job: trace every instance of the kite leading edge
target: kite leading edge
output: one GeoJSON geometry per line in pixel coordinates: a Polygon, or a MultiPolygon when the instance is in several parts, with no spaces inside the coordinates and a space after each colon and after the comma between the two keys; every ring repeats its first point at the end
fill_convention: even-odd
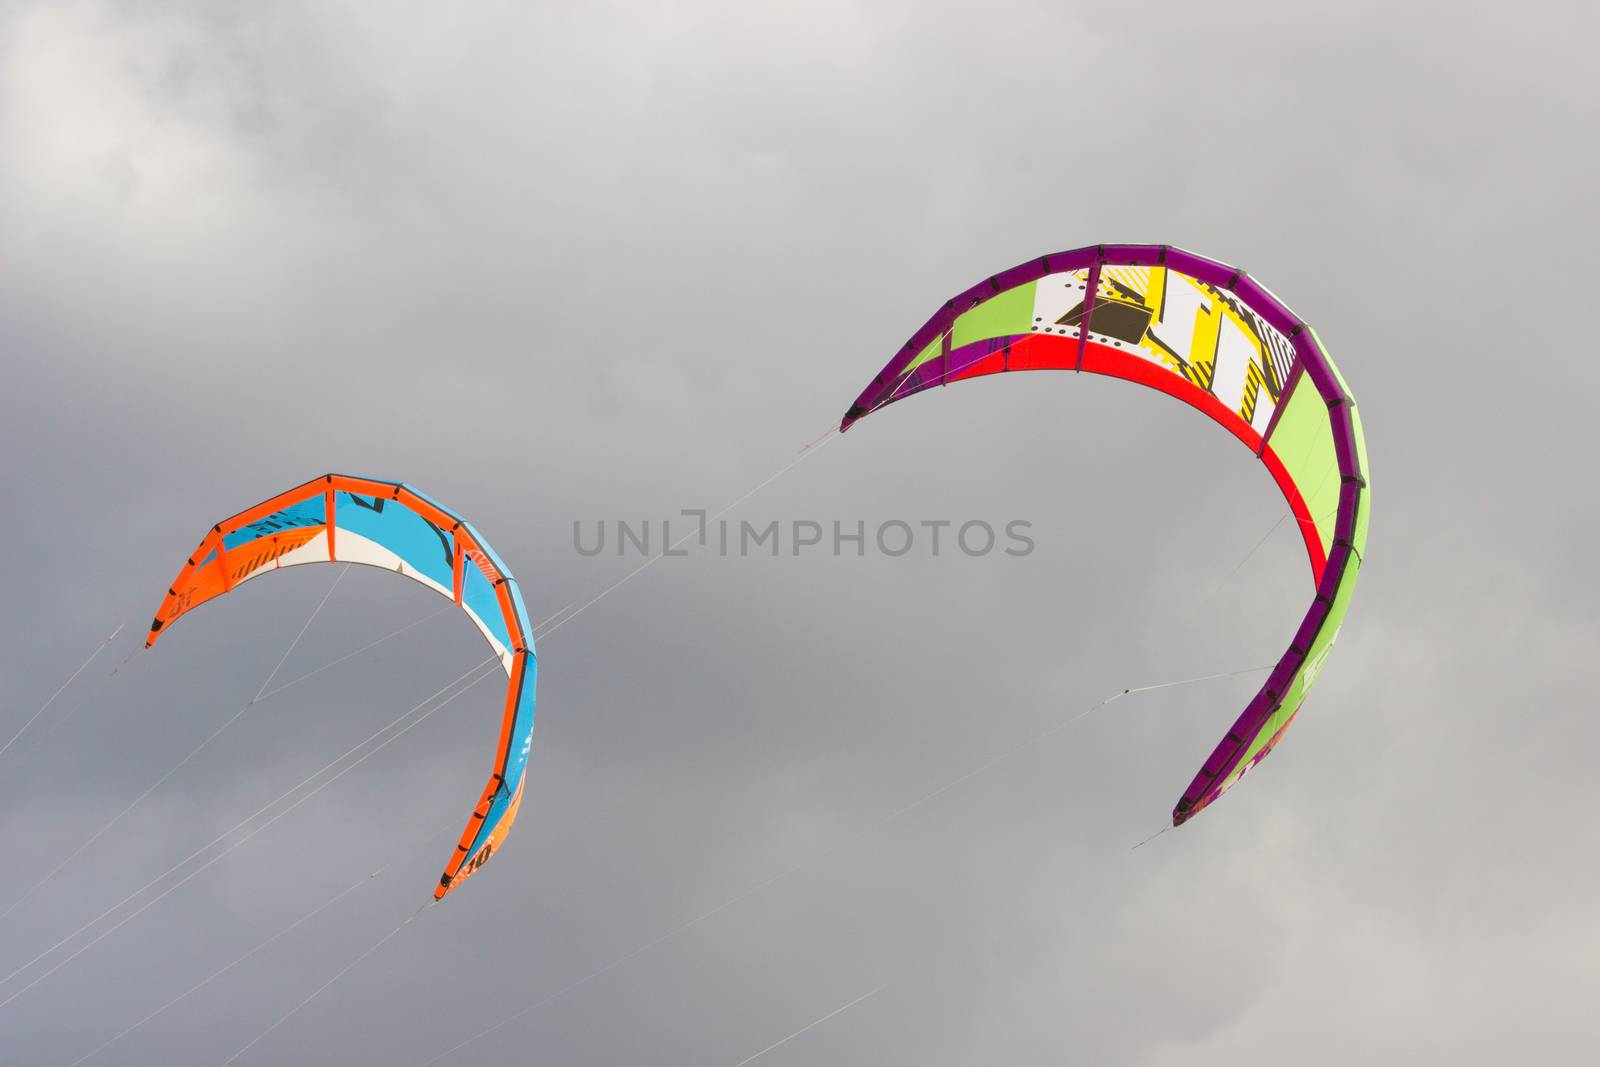
{"type": "Polygon", "coordinates": [[[145,645],[149,648],[182,615],[260,574],[301,563],[346,562],[379,567],[422,583],[463,609],[487,639],[509,680],[493,771],[433,894],[439,900],[483,865],[504,840],[519,811],[534,719],[537,664],[531,627],[516,581],[491,547],[469,523],[416,490],[401,483],[330,474],[280,494],[213,526],[177,575],[154,618],[145,645]]]}
{"type": "Polygon", "coordinates": [[[1287,650],[1184,792],[1172,812],[1173,825],[1180,825],[1209,805],[1271,751],[1291,723],[1338,635],[1364,555],[1369,517],[1368,466],[1360,419],[1353,397],[1314,332],[1263,286],[1238,269],[1166,245],[1102,245],[1046,256],[998,273],[946,302],[914,335],[863,391],[841,421],[841,433],[870,413],[929,387],[1005,371],[1053,369],[1103,374],[1149,386],[1196,407],[1251,449],[1270,472],[1296,518],[1310,559],[1316,595],[1287,650]]]}

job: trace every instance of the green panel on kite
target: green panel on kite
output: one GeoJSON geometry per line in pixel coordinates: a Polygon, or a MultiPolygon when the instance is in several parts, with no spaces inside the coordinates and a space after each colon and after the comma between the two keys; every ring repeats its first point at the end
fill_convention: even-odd
{"type": "Polygon", "coordinates": [[[1370,512],[1371,489],[1369,468],[1362,424],[1358,409],[1352,404],[1350,412],[1359,470],[1368,483],[1360,493],[1356,515],[1352,542],[1358,557],[1363,557],[1366,550],[1370,512]]]}
{"type": "Polygon", "coordinates": [[[1290,395],[1270,439],[1269,446],[1278,457],[1298,490],[1315,525],[1325,554],[1331,549],[1340,491],[1337,456],[1326,404],[1309,375],[1301,375],[1290,395]]]}
{"type": "Polygon", "coordinates": [[[1354,544],[1358,555],[1363,555],[1365,551],[1369,515],[1370,469],[1361,415],[1353,394],[1334,361],[1327,354],[1327,350],[1313,327],[1311,334],[1323,354],[1325,363],[1338,382],[1346,397],[1350,398],[1349,408],[1357,469],[1368,483],[1361,495],[1356,518],[1354,544]]]}
{"type": "Polygon", "coordinates": [[[1004,291],[958,317],[951,328],[951,348],[958,348],[971,343],[1001,336],[1024,334],[1029,331],[1034,309],[1036,282],[1029,282],[1004,291]]]}

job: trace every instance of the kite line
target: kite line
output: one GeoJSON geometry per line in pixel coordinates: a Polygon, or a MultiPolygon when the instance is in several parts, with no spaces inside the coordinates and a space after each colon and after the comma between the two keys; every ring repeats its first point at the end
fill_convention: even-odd
{"type": "MultiPolygon", "coordinates": [[[[1069,728],[1097,710],[1132,695],[1268,670],[1271,667],[1257,667],[1124,689],[1099,700],[955,778],[826,846],[823,855],[867,837],[962,784],[982,775],[1026,750],[1069,728]]],[[[643,955],[719,914],[816,863],[821,857],[816,856],[793,865],[759,882],[597,969],[483,1028],[417,1066],[432,1067],[472,1044],[643,955]]]]}
{"type": "MultiPolygon", "coordinates": [[[[583,603],[554,626],[548,621],[535,628],[534,638],[542,639],[557,631],[591,607],[694,537],[696,532],[692,531],[675,542],[665,546],[662,551],[651,557],[583,603]]],[[[796,457],[724,507],[702,520],[700,526],[702,531],[711,523],[724,516],[813,455],[839,433],[835,427],[831,429],[804,447],[796,457]]],[[[559,617],[562,612],[557,612],[551,619],[559,617]]]]}
{"type": "Polygon", "coordinates": [[[0,920],[6,917],[52,879],[56,875],[109,831],[247,712],[250,707],[263,698],[263,693],[329,599],[348,569],[348,564],[339,574],[311,614],[257,694],[203,740],[90,837],[79,844],[75,849],[0,913],[0,920]]]}
{"type": "Polygon", "coordinates": [[[859,996],[747,1058],[738,1062],[734,1067],[744,1067],[768,1053],[860,1004],[883,990],[881,985],[859,996]]]}
{"type": "Polygon", "coordinates": [[[0,749],[0,757],[4,754],[53,703],[108,645],[112,643],[126,624],[121,624],[94,649],[94,650],[45,702],[15,733],[0,749]]]}
{"type": "Polygon", "coordinates": [[[123,907],[311,782],[381,735],[393,729],[452,688],[477,673],[475,678],[308,793],[228,847],[182,879],[93,939],[0,1004],[1,1009],[157,902],[305,802],[492,674],[491,665],[497,665],[497,657],[490,656],[473,667],[291,788],[145,884],[0,980],[2,987],[60,948],[123,907]]]}

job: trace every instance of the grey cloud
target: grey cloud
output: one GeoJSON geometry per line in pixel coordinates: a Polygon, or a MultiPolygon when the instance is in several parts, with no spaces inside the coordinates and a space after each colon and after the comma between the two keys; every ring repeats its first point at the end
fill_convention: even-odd
{"type": "MultiPolygon", "coordinates": [[[[1318,327],[1362,402],[1375,478],[1371,556],[1338,649],[1286,743],[1213,812],[1137,850],[1251,690],[1250,677],[1140,695],[1048,736],[889,822],[886,818],[1121,688],[1268,662],[1282,650],[1308,588],[1293,530],[1281,527],[1220,591],[1217,581],[1276,520],[1282,505],[1247,455],[1188,411],[1113,382],[1026,374],[927,393],[832,441],[733,514],[765,520],[1024,515],[1036,524],[1029,558],[664,559],[541,644],[540,721],[520,825],[493,864],[255,1047],[242,1063],[414,1064],[735,901],[481,1040],[472,1054],[511,1062],[733,1064],[878,985],[885,991],[761,1059],[761,1063],[1587,1062],[1594,1044],[1593,648],[1589,309],[1594,14],[1587,5],[1415,7],[946,5],[488,5],[467,12],[375,5],[20,4],[0,11],[0,437],[5,524],[0,720],[8,737],[119,620],[141,628],[173,570],[210,522],[276,489],[330,469],[406,478],[470,515],[515,569],[537,617],[605,587],[636,562],[572,552],[571,521],[720,507],[795,457],[942,299],[988,273],[1046,251],[1111,240],[1171,241],[1247,267],[1318,327]],[[1186,545],[1238,546],[1197,576],[1186,545]]],[[[384,874],[90,1063],[219,1063],[378,939],[425,898],[492,751],[499,707],[487,684],[429,720],[0,1011],[0,1059],[49,1067],[77,1057],[389,860],[384,874]]],[[[0,763],[3,908],[249,698],[328,587],[329,571],[308,567],[239,589],[110,678],[111,652],[0,763]]],[[[0,926],[0,973],[10,971],[480,659],[477,636],[448,615],[261,704],[0,926]]],[[[423,591],[352,572],[283,670],[292,679],[435,607],[423,591]]]]}

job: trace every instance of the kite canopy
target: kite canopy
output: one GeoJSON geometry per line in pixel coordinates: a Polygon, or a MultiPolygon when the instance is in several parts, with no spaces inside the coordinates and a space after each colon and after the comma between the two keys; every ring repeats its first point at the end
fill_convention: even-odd
{"type": "Polygon", "coordinates": [[[418,581],[461,607],[486,637],[509,680],[494,770],[433,895],[439,900],[483,865],[508,834],[519,809],[534,720],[537,662],[527,612],[515,580],[490,546],[469,523],[411,487],[400,483],[330,474],[283,493],[214,525],[179,572],[152,623],[145,647],[152,646],[171,624],[194,608],[263,573],[298,564],[344,562],[380,567],[418,581]]]}
{"type": "Polygon", "coordinates": [[[841,422],[841,432],[874,411],[932,386],[1006,371],[1056,369],[1109,375],[1154,388],[1199,409],[1251,449],[1271,473],[1301,528],[1317,590],[1289,648],[1182,795],[1172,815],[1178,826],[1212,802],[1273,749],[1299,708],[1337,638],[1364,554],[1368,525],[1367,457],[1356,402],[1313,331],[1264,287],[1242,271],[1168,246],[1106,245],[1053,254],[997,274],[946,302],[860,394],[841,422]]]}

